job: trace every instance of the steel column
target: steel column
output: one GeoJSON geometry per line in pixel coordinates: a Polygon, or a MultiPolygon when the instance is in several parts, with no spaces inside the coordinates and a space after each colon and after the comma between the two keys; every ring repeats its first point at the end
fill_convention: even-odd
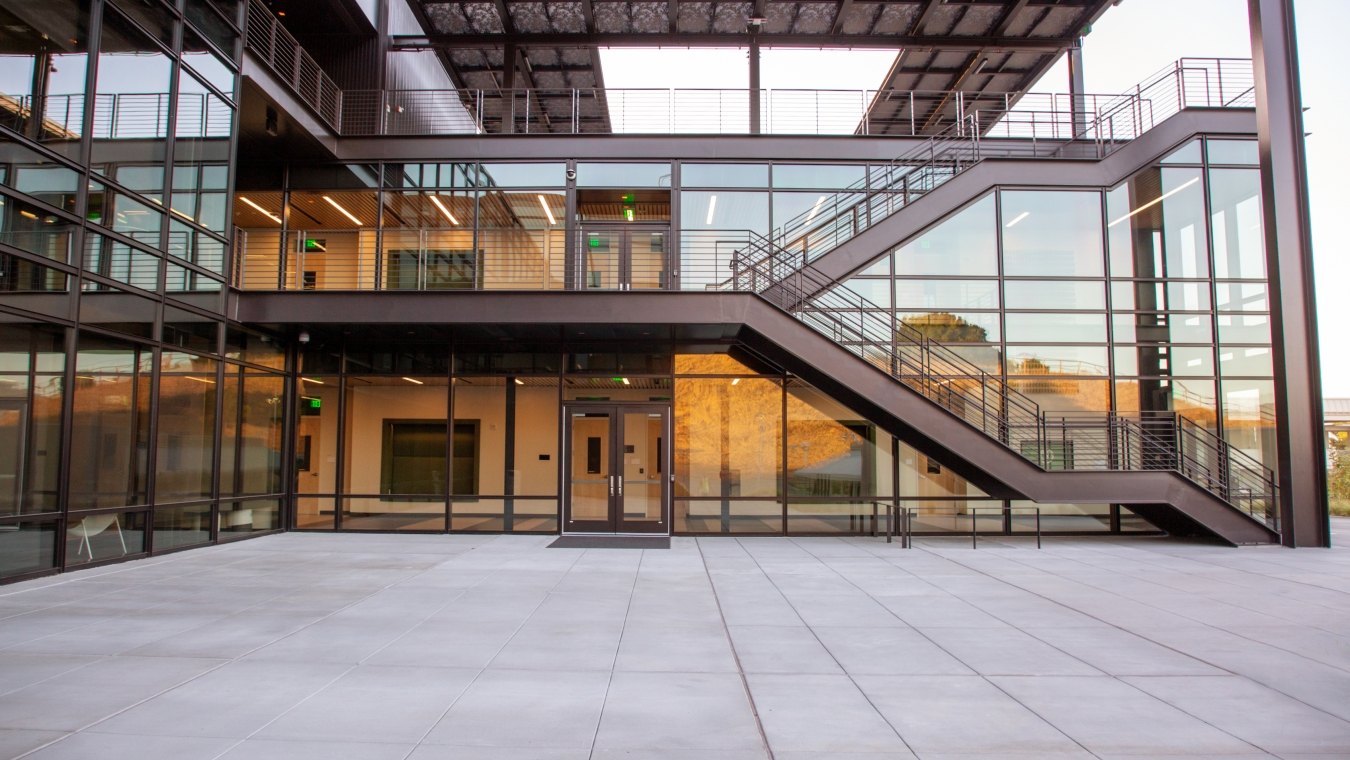
{"type": "Polygon", "coordinates": [[[1071,120],[1073,127],[1073,133],[1071,137],[1078,138],[1084,135],[1087,129],[1086,101],[1085,94],[1086,90],[1083,60],[1082,38],[1078,38],[1068,51],[1067,56],[1069,71],[1069,85],[1071,120]]]}
{"type": "Polygon", "coordinates": [[[760,101],[761,95],[760,56],[760,46],[757,34],[751,34],[749,45],[749,134],[761,134],[761,127],[760,101]]]}
{"type": "Polygon", "coordinates": [[[1287,546],[1329,546],[1329,531],[1325,451],[1306,164],[1293,0],[1248,0],[1255,85],[1267,269],[1269,282],[1275,386],[1277,468],[1279,477],[1282,542],[1287,546]]]}

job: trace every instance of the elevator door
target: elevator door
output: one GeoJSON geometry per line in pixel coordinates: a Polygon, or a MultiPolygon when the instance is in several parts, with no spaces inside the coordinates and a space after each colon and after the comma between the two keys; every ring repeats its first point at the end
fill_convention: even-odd
{"type": "Polygon", "coordinates": [[[564,516],[563,531],[570,533],[668,533],[669,455],[669,407],[652,405],[587,405],[567,405],[564,411],[566,444],[564,516]]]}

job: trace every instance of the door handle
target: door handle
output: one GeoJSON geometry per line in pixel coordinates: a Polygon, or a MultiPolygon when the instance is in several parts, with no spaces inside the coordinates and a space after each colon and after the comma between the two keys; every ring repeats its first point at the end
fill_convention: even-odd
{"type": "Polygon", "coordinates": [[[615,486],[614,477],[612,474],[609,478],[609,492],[612,497],[615,493],[615,486]]]}
{"type": "Polygon", "coordinates": [[[623,476],[619,474],[618,479],[618,495],[621,496],[623,495],[623,476]]]}

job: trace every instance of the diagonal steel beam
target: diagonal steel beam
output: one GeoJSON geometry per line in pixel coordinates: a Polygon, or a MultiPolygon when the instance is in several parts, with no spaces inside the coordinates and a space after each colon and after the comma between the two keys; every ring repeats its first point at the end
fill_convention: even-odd
{"type": "Polygon", "coordinates": [[[854,0],[841,0],[838,4],[835,18],[829,34],[836,35],[842,32],[844,20],[847,15],[853,7],[854,0]]]}
{"type": "Polygon", "coordinates": [[[907,31],[907,35],[922,34],[922,29],[931,17],[939,4],[940,0],[927,0],[920,13],[907,31]]]}

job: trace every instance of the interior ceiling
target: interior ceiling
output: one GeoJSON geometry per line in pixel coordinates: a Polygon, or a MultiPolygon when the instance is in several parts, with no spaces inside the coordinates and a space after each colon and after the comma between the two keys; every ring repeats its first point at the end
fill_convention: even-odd
{"type": "MultiPolygon", "coordinates": [[[[763,47],[898,49],[898,56],[882,83],[857,83],[859,89],[880,89],[869,110],[867,132],[874,134],[931,134],[945,127],[957,111],[953,91],[963,92],[966,111],[1019,98],[1116,0],[907,0],[807,2],[768,0],[709,2],[702,0],[504,0],[476,1],[410,0],[428,35],[395,37],[395,47],[410,49],[432,47],[440,50],[458,85],[471,89],[602,89],[604,85],[598,51],[599,47],[745,47],[754,39],[763,47]]],[[[611,132],[603,98],[582,99],[579,120],[583,131],[611,132]]],[[[570,131],[572,99],[540,100],[540,121],[570,131]]]]}

